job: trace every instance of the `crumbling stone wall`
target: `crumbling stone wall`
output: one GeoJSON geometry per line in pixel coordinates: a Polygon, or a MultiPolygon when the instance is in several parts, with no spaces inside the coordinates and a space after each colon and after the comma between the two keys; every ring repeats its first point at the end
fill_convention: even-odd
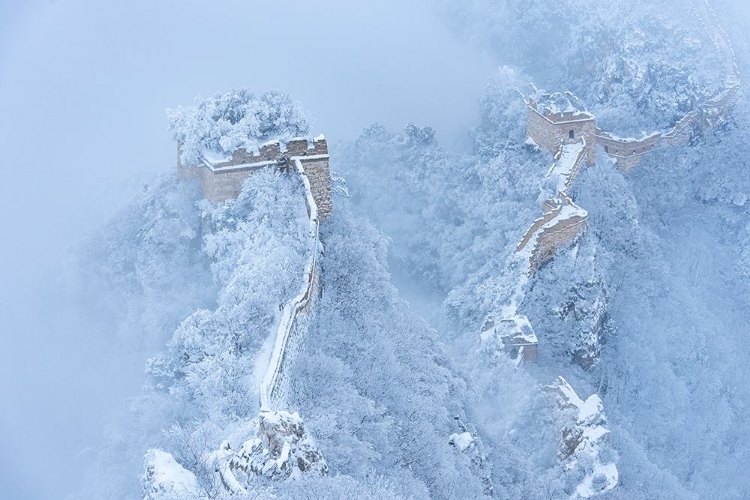
{"type": "Polygon", "coordinates": [[[640,154],[627,157],[618,158],[616,157],[617,164],[620,169],[625,172],[628,172],[634,168],[639,165],[643,157],[644,156],[640,154]]]}
{"type": "Polygon", "coordinates": [[[663,140],[663,135],[659,132],[640,140],[631,140],[619,138],[597,129],[596,142],[603,147],[608,155],[616,160],[619,167],[625,171],[629,171],[640,163],[643,155],[652,151],[661,145],[663,140]]]}
{"type": "Polygon", "coordinates": [[[532,239],[537,231],[543,226],[559,215],[559,214],[562,209],[562,205],[551,207],[545,201],[544,215],[533,222],[531,227],[527,231],[522,239],[517,246],[516,252],[522,251],[532,239]]]}
{"type": "Polygon", "coordinates": [[[597,129],[596,139],[598,144],[605,148],[605,152],[611,156],[618,158],[626,157],[645,153],[655,149],[662,139],[662,133],[655,133],[649,136],[639,140],[631,140],[619,138],[597,129]]]}

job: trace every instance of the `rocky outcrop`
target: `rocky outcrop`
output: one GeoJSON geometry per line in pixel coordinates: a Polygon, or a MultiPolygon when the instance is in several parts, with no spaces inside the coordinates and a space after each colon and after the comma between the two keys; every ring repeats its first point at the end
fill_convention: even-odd
{"type": "Polygon", "coordinates": [[[494,496],[494,487],[491,475],[491,465],[487,458],[481,439],[477,435],[477,431],[473,426],[464,424],[458,415],[454,417],[459,428],[460,432],[451,434],[448,441],[456,450],[468,458],[470,466],[476,475],[482,479],[484,495],[490,497],[494,496]]]}
{"type": "MultiPolygon", "coordinates": [[[[328,474],[328,466],[312,437],[307,434],[303,421],[298,414],[281,411],[263,411],[259,417],[256,437],[244,443],[238,451],[233,450],[228,441],[221,442],[219,449],[201,457],[202,467],[215,472],[215,480],[210,481],[212,490],[217,488],[233,495],[244,496],[251,490],[250,483],[258,477],[274,480],[295,479],[305,474],[322,475],[328,474]]],[[[201,488],[195,474],[181,466],[171,454],[157,449],[150,449],[146,455],[144,462],[145,471],[141,478],[144,500],[186,500],[201,497],[201,488]]]]}
{"type": "Polygon", "coordinates": [[[608,309],[609,295],[605,284],[595,277],[594,279],[577,282],[568,290],[563,302],[556,311],[562,321],[571,324],[574,346],[571,355],[572,362],[585,369],[589,369],[598,362],[600,353],[602,340],[609,323],[608,309]]]}
{"type": "Polygon", "coordinates": [[[282,479],[299,477],[303,474],[323,475],[328,473],[328,466],[321,452],[313,439],[306,431],[303,421],[297,413],[290,413],[283,411],[267,411],[259,413],[258,422],[258,430],[255,438],[246,442],[239,451],[231,456],[227,456],[229,469],[238,479],[243,478],[249,479],[253,476],[261,476],[271,479],[282,479]]]}
{"type": "Polygon", "coordinates": [[[199,497],[199,486],[195,475],[181,466],[171,454],[157,449],[149,449],[144,458],[144,474],[140,477],[141,481],[144,500],[185,500],[199,497]]]}
{"type": "Polygon", "coordinates": [[[567,476],[573,480],[571,499],[590,498],[610,491],[618,485],[619,475],[615,462],[616,454],[612,448],[602,402],[598,395],[594,394],[583,401],[563,377],[558,377],[553,384],[545,388],[562,415],[558,454],[567,476]]]}

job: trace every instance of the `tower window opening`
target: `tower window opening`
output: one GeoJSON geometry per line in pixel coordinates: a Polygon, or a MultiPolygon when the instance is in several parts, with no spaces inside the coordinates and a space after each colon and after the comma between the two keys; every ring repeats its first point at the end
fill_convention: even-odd
{"type": "Polygon", "coordinates": [[[575,132],[574,130],[570,130],[569,133],[569,137],[570,139],[574,139],[575,137],[575,132]]]}

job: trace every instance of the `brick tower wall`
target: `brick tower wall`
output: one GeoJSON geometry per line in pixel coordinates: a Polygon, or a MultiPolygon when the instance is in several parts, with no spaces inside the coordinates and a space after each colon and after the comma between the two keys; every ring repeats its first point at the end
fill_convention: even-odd
{"type": "Polygon", "coordinates": [[[273,141],[262,146],[256,151],[241,149],[236,150],[229,159],[208,165],[184,166],[180,160],[180,147],[178,143],[178,173],[181,178],[198,178],[207,199],[216,204],[235,198],[239,195],[247,178],[265,168],[272,168],[286,171],[291,168],[292,158],[300,160],[310,181],[312,194],[318,207],[319,215],[322,221],[333,212],[327,140],[321,137],[316,139],[310,144],[308,140],[300,139],[289,141],[283,151],[280,142],[273,141]]]}
{"type": "Polygon", "coordinates": [[[552,153],[556,153],[561,145],[580,141],[581,137],[586,140],[587,160],[589,165],[594,164],[596,160],[596,123],[594,118],[581,118],[580,115],[564,114],[551,115],[548,117],[541,114],[532,106],[528,106],[527,135],[534,140],[538,146],[552,153]],[[569,134],[572,129],[575,138],[570,139],[569,134]]]}

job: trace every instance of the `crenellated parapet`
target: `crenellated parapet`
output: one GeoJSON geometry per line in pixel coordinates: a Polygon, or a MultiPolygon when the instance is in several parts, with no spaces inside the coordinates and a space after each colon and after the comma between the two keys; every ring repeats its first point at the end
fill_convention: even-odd
{"type": "Polygon", "coordinates": [[[286,171],[294,170],[292,163],[297,160],[302,163],[309,181],[322,220],[332,213],[333,208],[332,204],[328,146],[324,135],[311,140],[301,138],[293,139],[283,143],[277,140],[270,141],[255,148],[239,148],[230,155],[222,155],[206,151],[198,165],[183,165],[180,159],[180,146],[178,142],[178,153],[177,168],[181,178],[199,178],[206,198],[215,203],[222,203],[239,195],[246,179],[252,174],[267,168],[271,168],[286,171]]]}
{"type": "Polygon", "coordinates": [[[662,134],[658,132],[649,135],[641,139],[621,138],[597,128],[596,138],[597,144],[601,145],[609,156],[615,159],[623,170],[628,170],[640,162],[640,156],[650,152],[657,148],[662,140],[662,134]]]}
{"type": "MultiPolygon", "coordinates": [[[[595,163],[596,155],[596,124],[595,117],[587,111],[568,108],[562,110],[541,104],[533,97],[527,97],[527,104],[528,111],[527,134],[538,146],[552,153],[556,153],[563,145],[579,143],[583,141],[586,145],[587,163],[590,165],[595,163]]],[[[556,94],[545,95],[549,100],[556,94]]]]}
{"type": "Polygon", "coordinates": [[[559,193],[559,197],[545,202],[545,212],[543,216],[533,222],[517,247],[516,252],[528,256],[529,268],[530,275],[543,264],[552,258],[556,252],[570,244],[583,234],[587,227],[588,221],[588,212],[576,205],[565,193],[559,193]]]}
{"type": "Polygon", "coordinates": [[[670,130],[652,132],[640,138],[623,138],[597,128],[595,116],[587,111],[580,101],[570,92],[546,94],[540,92],[532,85],[532,95],[525,98],[528,110],[527,135],[540,147],[553,153],[563,146],[584,140],[587,146],[587,164],[595,164],[596,145],[601,146],[607,155],[615,160],[622,170],[628,171],[640,163],[643,156],[658,149],[676,147],[687,144],[697,134],[717,127],[725,122],[739,96],[741,82],[730,38],[720,25],[708,2],[697,0],[697,10],[708,36],[722,57],[724,89],[719,94],[697,105],[695,109],[682,116],[670,130]]]}

